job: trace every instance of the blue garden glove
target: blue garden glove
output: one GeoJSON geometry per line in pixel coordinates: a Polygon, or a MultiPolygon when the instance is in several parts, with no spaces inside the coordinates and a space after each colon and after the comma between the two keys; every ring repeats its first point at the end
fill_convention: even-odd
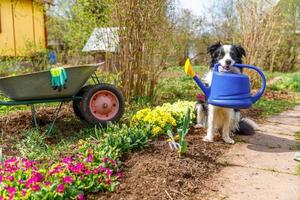
{"type": "Polygon", "coordinates": [[[63,88],[66,89],[67,75],[66,70],[62,67],[56,67],[58,68],[54,68],[50,69],[51,77],[51,78],[52,87],[55,91],[57,88],[60,93],[63,88]]]}

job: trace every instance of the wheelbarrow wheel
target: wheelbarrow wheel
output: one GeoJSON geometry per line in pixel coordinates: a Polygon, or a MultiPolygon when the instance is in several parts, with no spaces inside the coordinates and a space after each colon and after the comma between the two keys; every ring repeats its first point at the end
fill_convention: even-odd
{"type": "Polygon", "coordinates": [[[121,118],[124,113],[124,109],[125,105],[123,96],[119,89],[117,89],[114,85],[103,83],[92,86],[83,94],[82,103],[82,114],[85,120],[89,123],[98,125],[102,126],[106,126],[108,122],[112,122],[112,123],[116,122],[121,118]]]}
{"type": "MultiPolygon", "coordinates": [[[[73,101],[73,110],[75,114],[79,119],[84,120],[85,120],[85,119],[82,114],[82,107],[81,109],[82,104],[82,100],[78,101],[77,99],[77,101],[73,101]]],[[[90,89],[90,88],[94,86],[91,85],[87,85],[87,86],[82,87],[78,93],[75,95],[78,96],[82,97],[84,93],[90,89]]]]}

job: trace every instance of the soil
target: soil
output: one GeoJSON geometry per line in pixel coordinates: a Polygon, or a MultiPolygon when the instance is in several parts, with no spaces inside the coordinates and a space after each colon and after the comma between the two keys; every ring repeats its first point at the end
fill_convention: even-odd
{"type": "Polygon", "coordinates": [[[187,152],[181,159],[178,155],[177,151],[172,151],[169,146],[165,138],[161,138],[153,142],[145,149],[139,152],[131,153],[128,157],[124,158],[123,169],[124,178],[115,193],[103,193],[91,195],[87,199],[110,199],[114,200],[127,199],[125,200],[134,199],[202,199],[211,189],[206,187],[205,183],[212,175],[220,170],[221,166],[215,160],[230,146],[222,142],[220,138],[214,143],[206,143],[202,141],[202,137],[206,134],[204,129],[191,129],[187,136],[188,148],[187,152]]]}
{"type": "MultiPolygon", "coordinates": [[[[3,149],[3,154],[7,156],[18,156],[19,154],[18,150],[16,147],[17,142],[21,139],[24,131],[34,128],[32,118],[31,111],[18,111],[4,116],[0,116],[0,135],[1,133],[0,145],[3,149]]],[[[79,131],[83,128],[88,127],[87,124],[78,120],[73,113],[72,106],[68,104],[63,106],[58,118],[55,124],[54,136],[48,138],[49,144],[59,142],[59,138],[55,136],[55,134],[60,134],[60,136],[68,136],[74,133],[79,131]]],[[[53,115],[55,111],[56,107],[42,107],[37,109],[37,119],[39,127],[42,131],[47,131],[53,119],[53,115]]]]}
{"type": "Polygon", "coordinates": [[[282,91],[273,91],[267,90],[266,92],[265,90],[264,97],[265,98],[269,100],[284,100],[293,99],[294,97],[290,94],[288,92],[282,91]]]}

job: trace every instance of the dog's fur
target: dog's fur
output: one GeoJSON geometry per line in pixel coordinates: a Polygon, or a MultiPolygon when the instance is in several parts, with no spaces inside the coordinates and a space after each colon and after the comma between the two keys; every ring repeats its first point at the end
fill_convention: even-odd
{"type": "MultiPolygon", "coordinates": [[[[229,136],[234,133],[243,134],[252,134],[256,128],[256,124],[252,120],[244,118],[242,119],[240,115],[240,111],[236,109],[227,108],[219,107],[208,104],[208,105],[204,102],[198,102],[195,107],[195,110],[197,118],[197,125],[194,127],[207,127],[207,136],[202,140],[209,142],[213,142],[214,136],[215,131],[219,130],[221,131],[223,140],[227,143],[233,144],[234,140],[229,136]]],[[[242,63],[242,57],[246,55],[244,50],[241,46],[237,45],[221,45],[220,43],[216,43],[208,48],[208,52],[211,56],[211,63],[209,72],[206,75],[204,80],[206,84],[210,86],[212,78],[212,73],[214,64],[219,63],[219,72],[234,73],[242,73],[242,69],[232,66],[236,63],[242,63]]],[[[229,85],[223,87],[231,87],[229,85]]]]}

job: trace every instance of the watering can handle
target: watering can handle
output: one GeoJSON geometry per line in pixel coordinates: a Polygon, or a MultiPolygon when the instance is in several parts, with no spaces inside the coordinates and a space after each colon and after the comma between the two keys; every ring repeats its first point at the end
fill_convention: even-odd
{"type": "Polygon", "coordinates": [[[251,96],[252,103],[255,103],[262,95],[263,94],[266,87],[266,78],[263,72],[257,67],[249,65],[241,64],[234,64],[235,67],[244,68],[248,68],[256,71],[257,72],[258,72],[262,79],[262,85],[258,92],[255,95],[251,96]]]}

